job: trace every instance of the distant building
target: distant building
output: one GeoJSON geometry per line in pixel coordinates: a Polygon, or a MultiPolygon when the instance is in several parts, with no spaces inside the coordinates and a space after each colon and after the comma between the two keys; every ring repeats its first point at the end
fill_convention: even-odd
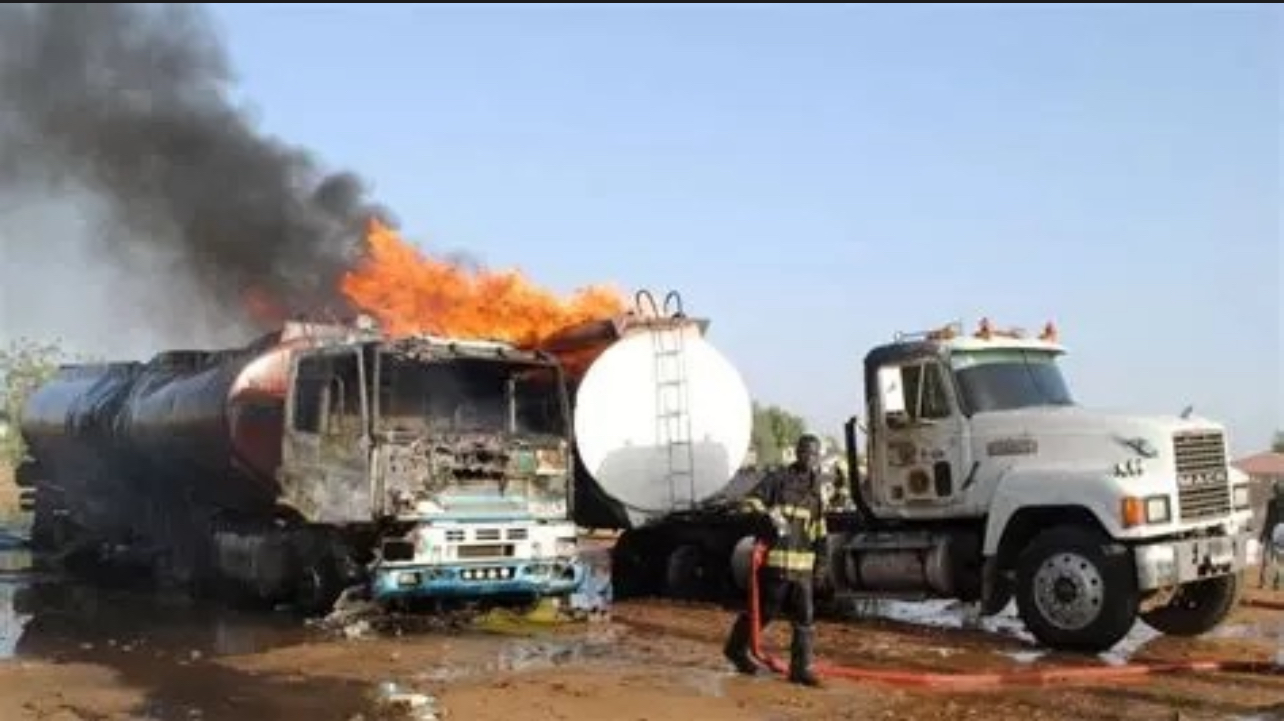
{"type": "Polygon", "coordinates": [[[1248,475],[1253,482],[1270,485],[1279,482],[1284,482],[1284,453],[1272,452],[1268,451],[1234,461],[1232,465],[1248,475]]]}
{"type": "Polygon", "coordinates": [[[1284,453],[1267,451],[1234,461],[1231,465],[1248,476],[1250,480],[1250,496],[1254,512],[1254,527],[1259,529],[1264,517],[1266,502],[1271,496],[1275,487],[1284,485],[1284,453]]]}

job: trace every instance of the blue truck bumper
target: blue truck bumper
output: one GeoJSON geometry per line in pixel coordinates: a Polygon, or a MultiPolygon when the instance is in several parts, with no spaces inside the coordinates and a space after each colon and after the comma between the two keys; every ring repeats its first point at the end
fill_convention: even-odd
{"type": "Polygon", "coordinates": [[[407,565],[386,566],[375,570],[372,581],[372,594],[376,600],[484,597],[514,595],[543,596],[568,594],[580,587],[586,575],[586,567],[578,559],[555,562],[492,563],[435,565],[407,565]]]}

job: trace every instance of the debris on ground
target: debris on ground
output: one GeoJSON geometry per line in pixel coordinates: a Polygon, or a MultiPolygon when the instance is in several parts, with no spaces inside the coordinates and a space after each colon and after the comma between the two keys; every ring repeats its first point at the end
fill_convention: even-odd
{"type": "Polygon", "coordinates": [[[436,721],[440,718],[435,698],[431,695],[404,690],[395,682],[385,681],[378,686],[374,705],[379,719],[414,721],[436,721]]]}

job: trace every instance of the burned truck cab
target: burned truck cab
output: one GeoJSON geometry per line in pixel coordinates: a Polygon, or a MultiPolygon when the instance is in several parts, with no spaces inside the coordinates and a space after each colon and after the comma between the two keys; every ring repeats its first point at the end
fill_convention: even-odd
{"type": "Polygon", "coordinates": [[[519,350],[507,344],[418,336],[320,348],[300,354],[295,361],[281,475],[286,497],[318,522],[353,522],[365,518],[376,535],[369,566],[372,595],[382,602],[513,597],[526,600],[572,593],[584,576],[578,559],[576,526],[570,519],[571,426],[565,379],[556,360],[543,354],[519,350]]]}

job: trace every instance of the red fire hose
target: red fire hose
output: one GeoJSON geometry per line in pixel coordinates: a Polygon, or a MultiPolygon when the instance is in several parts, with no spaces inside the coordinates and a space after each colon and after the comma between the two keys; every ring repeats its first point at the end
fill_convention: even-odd
{"type": "MultiPolygon", "coordinates": [[[[949,691],[976,691],[1015,686],[1034,686],[1080,682],[1121,681],[1152,675],[1199,671],[1284,676],[1284,666],[1267,662],[1239,661],[1195,660],[1172,663],[1134,663],[1120,666],[1098,667],[1049,667],[1035,670],[983,673],[943,673],[841,666],[817,660],[813,665],[813,671],[819,676],[949,691]]],[[[750,651],[752,655],[769,669],[780,674],[788,673],[788,664],[762,649],[758,584],[758,572],[766,553],[766,546],[760,542],[754,548],[749,576],[750,651]]]]}

